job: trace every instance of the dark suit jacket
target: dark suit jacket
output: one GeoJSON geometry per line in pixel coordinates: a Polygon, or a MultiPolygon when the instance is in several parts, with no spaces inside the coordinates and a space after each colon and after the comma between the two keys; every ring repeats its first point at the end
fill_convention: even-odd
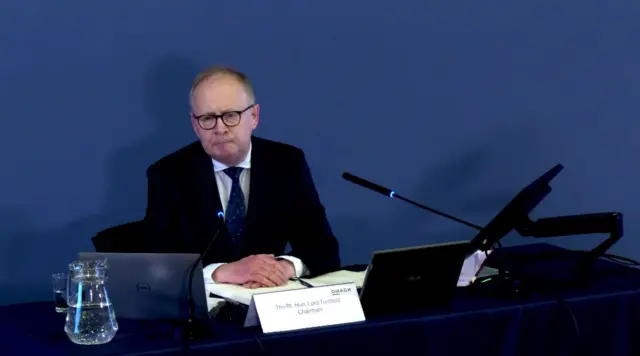
{"type": "Polygon", "coordinates": [[[164,253],[201,253],[219,228],[222,232],[203,261],[204,265],[220,262],[231,262],[253,254],[266,254],[283,255],[288,241],[293,251],[287,254],[301,259],[313,276],[339,269],[340,265],[338,244],[332,232],[316,190],[303,151],[292,146],[264,139],[253,137],[250,180],[250,189],[245,231],[242,241],[232,247],[221,220],[216,218],[217,212],[223,211],[220,200],[211,158],[206,154],[199,141],[193,143],[161,159],[149,167],[147,172],[148,182],[148,201],[145,219],[146,243],[149,252],[164,253]]]}

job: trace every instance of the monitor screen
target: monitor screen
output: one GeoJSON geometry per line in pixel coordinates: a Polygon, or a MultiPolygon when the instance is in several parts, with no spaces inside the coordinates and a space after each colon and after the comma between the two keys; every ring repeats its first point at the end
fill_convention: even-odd
{"type": "Polygon", "coordinates": [[[548,195],[551,190],[550,183],[559,173],[564,168],[561,164],[557,164],[524,188],[489,222],[484,229],[477,234],[471,242],[471,253],[480,250],[486,251],[492,248],[493,245],[504,237],[517,226],[528,221],[528,214],[548,195]]]}

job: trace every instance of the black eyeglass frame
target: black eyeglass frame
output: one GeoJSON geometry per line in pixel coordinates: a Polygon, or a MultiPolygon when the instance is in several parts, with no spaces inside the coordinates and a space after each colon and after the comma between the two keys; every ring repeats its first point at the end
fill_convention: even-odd
{"type": "Polygon", "coordinates": [[[210,113],[203,114],[198,116],[192,114],[192,118],[197,121],[199,126],[204,130],[211,130],[215,128],[218,123],[218,119],[222,120],[225,126],[229,127],[233,127],[239,125],[242,119],[242,115],[249,110],[255,107],[256,103],[254,103],[242,110],[234,111],[227,111],[222,113],[218,115],[210,113]],[[230,124],[225,120],[225,116],[230,114],[234,114],[238,115],[238,120],[236,123],[230,124]],[[208,128],[204,127],[201,119],[214,119],[215,121],[212,127],[208,128]]]}

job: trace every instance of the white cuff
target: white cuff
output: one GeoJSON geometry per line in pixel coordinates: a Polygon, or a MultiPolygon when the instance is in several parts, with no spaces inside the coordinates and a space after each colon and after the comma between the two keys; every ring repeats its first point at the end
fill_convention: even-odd
{"type": "Polygon", "coordinates": [[[306,267],[300,259],[295,257],[289,256],[278,256],[277,258],[285,259],[289,261],[293,264],[295,273],[295,278],[299,278],[303,276],[308,274],[308,271],[306,267]]]}
{"type": "Polygon", "coordinates": [[[203,270],[204,280],[205,284],[213,284],[217,283],[213,280],[212,276],[214,271],[219,267],[225,263],[212,263],[214,264],[210,264],[203,268],[203,270]]]}

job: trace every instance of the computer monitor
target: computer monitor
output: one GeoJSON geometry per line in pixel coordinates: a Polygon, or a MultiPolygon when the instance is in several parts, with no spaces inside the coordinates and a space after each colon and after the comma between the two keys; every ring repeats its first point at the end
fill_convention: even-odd
{"type": "MultiPolygon", "coordinates": [[[[102,260],[106,259],[109,267],[107,274],[107,290],[117,318],[156,320],[160,319],[171,320],[185,320],[189,317],[188,284],[189,271],[198,258],[199,254],[114,253],[82,252],[78,254],[78,260],[102,260]]],[[[198,262],[193,278],[193,295],[196,318],[208,318],[208,313],[202,263],[198,262]]]]}
{"type": "Polygon", "coordinates": [[[453,297],[469,245],[469,241],[453,242],[379,251],[373,253],[371,263],[366,273],[360,297],[365,314],[368,318],[374,316],[429,309],[447,304],[453,297]]]}
{"type": "Polygon", "coordinates": [[[560,163],[552,168],[521,190],[474,238],[470,244],[470,254],[478,250],[484,251],[491,250],[492,246],[514,229],[526,224],[529,220],[528,215],[552,190],[549,184],[559,173],[564,168],[560,163]]]}

